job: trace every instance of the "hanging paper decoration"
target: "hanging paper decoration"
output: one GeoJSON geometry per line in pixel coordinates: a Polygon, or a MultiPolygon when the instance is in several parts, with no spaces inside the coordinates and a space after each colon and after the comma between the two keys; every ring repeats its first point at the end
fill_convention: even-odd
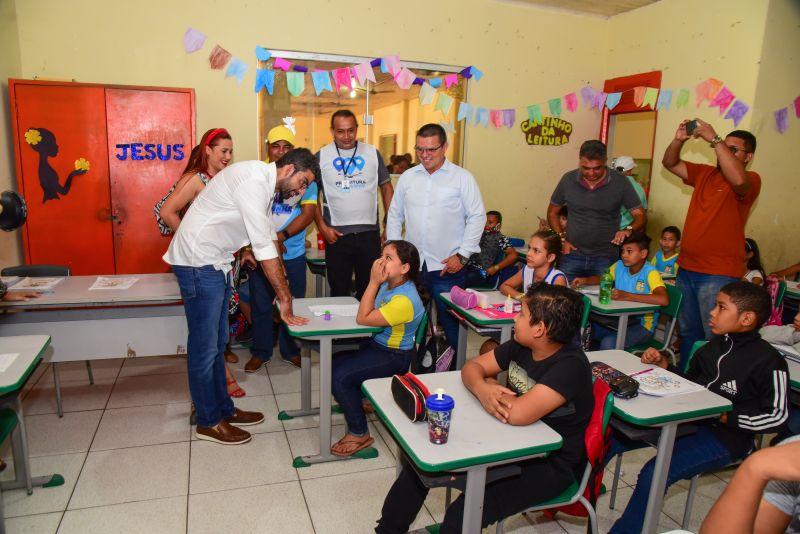
{"type": "Polygon", "coordinates": [[[483,73],[474,66],[470,66],[472,67],[469,67],[470,74],[474,77],[476,81],[478,81],[482,78],[483,74],[483,73]]]}
{"type": "Polygon", "coordinates": [[[476,126],[478,123],[484,127],[488,127],[489,117],[489,112],[486,108],[478,107],[476,111],[475,122],[476,126]]]}
{"type": "Polygon", "coordinates": [[[592,101],[592,107],[597,109],[600,112],[603,108],[607,95],[607,93],[600,91],[594,93],[593,103],[592,101]]]}
{"type": "Polygon", "coordinates": [[[503,121],[503,117],[502,110],[496,109],[491,109],[489,113],[490,121],[493,126],[498,129],[502,127],[503,121]]]}
{"type": "Polygon", "coordinates": [[[644,96],[646,88],[640,86],[634,88],[633,100],[636,107],[642,107],[644,102],[644,96]]]}
{"type": "Polygon", "coordinates": [[[287,72],[286,75],[287,88],[290,94],[296,97],[303,93],[304,89],[304,74],[300,72],[287,72]]]}
{"type": "Polygon", "coordinates": [[[331,83],[330,76],[328,71],[321,70],[319,71],[315,71],[311,73],[314,87],[316,95],[319,96],[323,90],[333,91],[331,83]]]}
{"type": "Polygon", "coordinates": [[[288,130],[289,129],[292,133],[292,134],[296,135],[296,129],[295,125],[296,119],[290,116],[286,117],[282,117],[282,121],[288,130]]]}
{"type": "Polygon", "coordinates": [[[267,61],[271,58],[271,53],[263,47],[257,45],[255,48],[255,53],[257,60],[262,61],[267,61]]]}
{"type": "Polygon", "coordinates": [[[444,77],[444,81],[445,85],[446,88],[450,88],[453,85],[457,85],[458,83],[458,78],[456,74],[449,74],[444,77]]]}
{"type": "Polygon", "coordinates": [[[502,112],[502,121],[504,126],[508,128],[512,128],[514,124],[515,120],[515,109],[503,109],[502,112]]]}
{"type": "Polygon", "coordinates": [[[721,115],[735,99],[735,97],[730,91],[727,87],[723,87],[710,103],[708,107],[719,107],[719,114],[721,115]]]}
{"type": "Polygon", "coordinates": [[[673,92],[671,89],[662,89],[659,94],[655,110],[665,109],[669,112],[669,109],[671,104],[673,92]]]}
{"type": "Polygon", "coordinates": [[[256,78],[255,85],[254,89],[257,94],[262,88],[266,88],[269,95],[273,94],[275,71],[268,69],[256,69],[256,78]]]}
{"type": "Polygon", "coordinates": [[[738,126],[738,125],[744,116],[749,110],[749,106],[741,101],[737,99],[729,109],[724,118],[727,119],[733,119],[734,123],[734,127],[738,126]]]}
{"type": "Polygon", "coordinates": [[[439,122],[439,125],[444,129],[447,134],[451,134],[455,133],[455,128],[452,122],[448,121],[442,121],[444,122],[439,122]]]}
{"type": "Polygon", "coordinates": [[[249,66],[237,58],[233,58],[230,63],[225,73],[225,77],[235,76],[239,85],[243,80],[243,78],[249,66]]]}
{"type": "Polygon", "coordinates": [[[392,76],[396,76],[401,70],[400,59],[398,55],[390,55],[382,58],[381,68],[382,72],[389,72],[392,76]]]}
{"type": "Polygon", "coordinates": [[[408,69],[403,67],[400,71],[395,78],[395,81],[401,89],[405,90],[409,89],[413,82],[416,77],[413,72],[408,69]]]}
{"type": "Polygon", "coordinates": [[[686,109],[688,105],[689,99],[689,89],[680,89],[677,99],[676,106],[677,109],[686,109]]]}
{"type": "Polygon", "coordinates": [[[542,116],[539,104],[527,106],[528,120],[530,124],[541,124],[542,120],[542,116]]]}
{"type": "Polygon", "coordinates": [[[713,100],[721,90],[724,83],[714,78],[710,78],[698,84],[695,88],[696,102],[696,107],[700,107],[700,106],[704,100],[713,100]]]}
{"type": "Polygon", "coordinates": [[[365,63],[359,64],[354,67],[356,77],[360,85],[364,85],[367,79],[374,83],[377,81],[376,80],[373,68],[371,64],[367,62],[365,63]]]}
{"type": "Polygon", "coordinates": [[[207,37],[202,32],[190,27],[185,31],[183,42],[185,51],[188,53],[192,53],[200,50],[203,46],[207,37]]]}
{"type": "Polygon", "coordinates": [[[438,94],[438,98],[433,111],[441,111],[444,116],[448,115],[451,109],[453,102],[453,98],[445,93],[441,92],[438,94]]]}
{"type": "Polygon", "coordinates": [[[459,105],[457,116],[458,121],[465,120],[468,125],[471,121],[472,123],[473,107],[471,104],[462,101],[459,105]]]}
{"type": "Polygon", "coordinates": [[[555,117],[560,117],[561,111],[561,106],[562,106],[560,98],[554,98],[548,101],[549,106],[550,114],[555,117]]]}
{"type": "Polygon", "coordinates": [[[421,105],[430,105],[433,101],[436,91],[428,83],[424,83],[421,87],[418,97],[420,101],[421,105]]]}
{"type": "Polygon", "coordinates": [[[340,68],[332,71],[336,90],[338,92],[342,86],[346,87],[347,89],[352,90],[352,81],[350,72],[350,68],[340,68]]]}
{"type": "Polygon", "coordinates": [[[224,49],[218,45],[215,45],[209,57],[209,62],[212,69],[217,70],[222,70],[227,64],[231,60],[232,55],[224,49]]]}
{"type": "Polygon", "coordinates": [[[589,86],[585,86],[581,88],[581,94],[584,105],[591,106],[594,99],[594,89],[589,86]]]}
{"type": "Polygon", "coordinates": [[[647,87],[645,93],[643,102],[643,106],[648,106],[652,109],[655,109],[659,90],[656,88],[647,87]]]}
{"type": "Polygon", "coordinates": [[[788,127],[788,108],[784,107],[774,112],[775,125],[779,133],[782,134],[785,132],[788,127]]]}
{"type": "Polygon", "coordinates": [[[566,105],[567,110],[571,112],[575,112],[578,106],[577,97],[575,92],[572,92],[564,95],[564,101],[566,105]]]}
{"type": "Polygon", "coordinates": [[[793,102],[794,104],[795,113],[797,118],[800,118],[800,96],[799,96],[795,98],[793,102]]]}
{"type": "Polygon", "coordinates": [[[440,78],[432,78],[428,80],[428,82],[431,86],[435,88],[439,88],[440,87],[442,83],[442,79],[440,78]]]}
{"type": "Polygon", "coordinates": [[[277,57],[274,59],[273,68],[278,69],[288,72],[291,68],[291,63],[283,58],[277,57]]]}
{"type": "Polygon", "coordinates": [[[612,93],[608,93],[606,100],[606,105],[609,110],[613,110],[619,103],[621,99],[622,93],[620,92],[616,92],[612,93]]]}

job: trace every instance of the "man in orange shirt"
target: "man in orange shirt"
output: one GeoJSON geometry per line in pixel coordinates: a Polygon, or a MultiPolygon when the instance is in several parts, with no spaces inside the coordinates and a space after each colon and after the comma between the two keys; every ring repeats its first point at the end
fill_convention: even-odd
{"type": "Polygon", "coordinates": [[[662,162],[664,167],[694,188],[684,224],[681,248],[681,264],[676,283],[683,294],[683,302],[679,318],[681,331],[681,363],[683,368],[695,341],[709,338],[711,334],[707,321],[717,294],[722,286],[741,278],[744,273],[744,227],[753,204],[760,193],[761,180],[758,174],[746,169],[756,150],[756,138],[749,132],[740,129],[729,133],[723,140],[708,123],[695,118],[695,121],[683,121],[665,152],[662,162]],[[713,148],[717,158],[717,167],[683,161],[680,157],[681,146],[690,138],[703,139],[713,148]]]}

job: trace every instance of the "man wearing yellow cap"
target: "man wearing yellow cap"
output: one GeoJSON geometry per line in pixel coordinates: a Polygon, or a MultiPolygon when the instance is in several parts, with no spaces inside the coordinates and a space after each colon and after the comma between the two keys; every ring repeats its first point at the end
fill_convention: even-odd
{"type": "MultiPolygon", "coordinates": [[[[317,183],[311,182],[304,195],[275,201],[272,207],[271,220],[283,252],[282,258],[285,266],[290,292],[296,298],[304,298],[306,289],[305,228],[313,221],[318,195],[317,183]]],[[[250,274],[248,281],[252,311],[253,341],[251,348],[251,358],[245,366],[245,372],[255,372],[271,358],[273,349],[273,321],[272,306],[275,296],[275,291],[261,270],[257,269],[250,274]]],[[[271,129],[267,136],[267,148],[268,162],[276,161],[294,148],[295,134],[288,126],[280,125],[271,129]]],[[[278,341],[282,358],[299,367],[299,349],[286,330],[285,325],[280,325],[278,333],[278,341]]]]}

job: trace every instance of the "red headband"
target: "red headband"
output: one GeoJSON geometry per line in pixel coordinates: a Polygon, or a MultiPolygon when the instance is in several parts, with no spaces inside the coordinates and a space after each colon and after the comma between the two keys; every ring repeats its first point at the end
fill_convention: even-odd
{"type": "Polygon", "coordinates": [[[210,146],[212,141],[216,138],[224,134],[229,136],[227,130],[223,128],[216,128],[210,132],[205,142],[205,146],[210,146]]]}

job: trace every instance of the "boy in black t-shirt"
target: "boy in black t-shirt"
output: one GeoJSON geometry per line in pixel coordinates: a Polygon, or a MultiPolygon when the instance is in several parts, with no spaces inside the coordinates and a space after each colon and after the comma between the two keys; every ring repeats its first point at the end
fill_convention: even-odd
{"type": "MultiPolygon", "coordinates": [[[[522,311],[516,316],[514,339],[467,362],[461,372],[464,384],[478,399],[487,411],[502,422],[514,425],[526,425],[542,420],[562,436],[564,446],[547,457],[519,462],[521,474],[486,484],[482,522],[483,527],[558,495],[581,474],[586,464],[584,437],[594,406],[590,365],[584,353],[571,343],[579,328],[582,306],[581,295],[565,287],[538,282],[531,285],[523,300],[522,311]],[[509,388],[499,385],[494,377],[503,370],[509,370],[509,388]]],[[[428,490],[412,469],[405,467],[386,496],[376,533],[397,533],[406,532],[424,503],[428,490]]],[[[462,494],[446,511],[440,533],[460,533],[463,515],[464,498],[462,494]]]]}

